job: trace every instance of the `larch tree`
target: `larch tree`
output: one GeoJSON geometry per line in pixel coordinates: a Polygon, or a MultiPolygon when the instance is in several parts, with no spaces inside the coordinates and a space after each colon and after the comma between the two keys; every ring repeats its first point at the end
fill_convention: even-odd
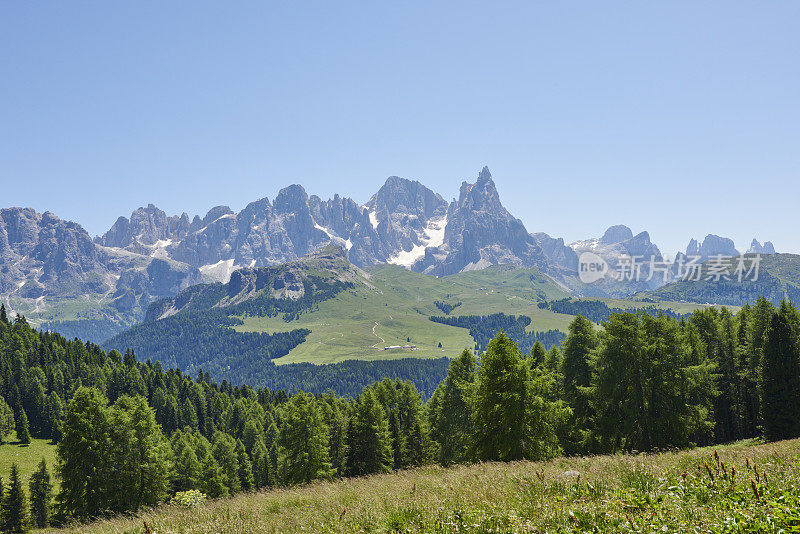
{"type": "Polygon", "coordinates": [[[800,315],[794,305],[784,301],[772,316],[765,334],[761,371],[761,412],[764,434],[767,439],[772,441],[792,438],[800,436],[800,364],[800,315]]]}

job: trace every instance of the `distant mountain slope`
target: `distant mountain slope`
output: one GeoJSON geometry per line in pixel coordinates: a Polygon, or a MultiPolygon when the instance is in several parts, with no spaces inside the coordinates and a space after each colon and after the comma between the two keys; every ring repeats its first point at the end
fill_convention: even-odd
{"type": "Polygon", "coordinates": [[[0,300],[15,312],[25,314],[36,324],[61,331],[67,335],[83,336],[89,333],[97,342],[136,323],[152,300],[171,295],[202,280],[197,269],[170,259],[139,254],[117,248],[101,246],[93,242],[86,231],[76,223],[62,220],[48,212],[41,214],[31,209],[10,208],[0,210],[0,300]]]}
{"type": "Polygon", "coordinates": [[[140,358],[157,360],[192,374],[202,368],[221,380],[261,382],[260,370],[268,363],[333,363],[348,360],[393,360],[405,358],[439,359],[443,356],[451,357],[476,344],[468,329],[431,322],[429,317],[442,314],[441,307],[447,302],[464,315],[504,313],[531,316],[529,331],[565,330],[571,317],[539,309],[538,302],[563,298],[568,294],[539,270],[501,266],[436,278],[391,265],[375,266],[363,271],[350,263],[341,247],[329,246],[290,262],[276,266],[236,270],[228,283],[194,285],[173,297],[151,304],[146,322],[117,335],[104,344],[108,348],[132,348],[140,358]]]}
{"type": "Polygon", "coordinates": [[[761,255],[758,278],[754,281],[746,277],[740,282],[735,278],[728,280],[685,280],[672,283],[654,291],[637,294],[636,298],[647,298],[740,306],[749,303],[753,303],[762,295],[775,304],[785,298],[800,304],[800,256],[792,254],[761,255]]]}

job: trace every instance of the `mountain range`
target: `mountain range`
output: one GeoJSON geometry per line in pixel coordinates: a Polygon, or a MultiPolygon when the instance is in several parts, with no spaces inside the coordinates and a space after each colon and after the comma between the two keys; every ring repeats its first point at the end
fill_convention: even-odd
{"type": "MultiPolygon", "coordinates": [[[[150,304],[201,282],[228,282],[236,269],[265,267],[291,261],[331,243],[341,246],[350,262],[358,268],[390,263],[424,274],[442,276],[499,265],[538,269],[574,295],[625,297],[639,291],[655,290],[664,283],[656,277],[642,284],[611,281],[584,285],[577,276],[579,254],[586,251],[601,253],[613,265],[626,255],[662,256],[646,231],[635,235],[624,225],[611,227],[600,237],[570,244],[541,232],[531,232],[502,205],[489,169],[484,166],[474,182],[462,182],[458,198],[449,202],[417,181],[391,176],[364,205],[338,195],[326,200],[310,195],[299,185],[284,187],[272,201],[261,197],[237,213],[226,206],[216,206],[203,216],[169,215],[152,204],[134,210],[129,217],[120,216],[105,234],[93,238],[77,223],[60,219],[49,211],[42,214],[28,208],[0,209],[0,300],[13,310],[46,328],[100,341],[141,321],[150,304]]],[[[738,255],[731,240],[709,234],[701,243],[691,240],[686,255],[738,255]]],[[[753,240],[750,252],[775,253],[772,244],[753,240]]]]}

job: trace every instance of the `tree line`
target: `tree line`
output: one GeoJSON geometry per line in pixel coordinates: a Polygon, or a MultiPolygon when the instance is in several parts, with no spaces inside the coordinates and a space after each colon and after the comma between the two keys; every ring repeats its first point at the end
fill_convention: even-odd
{"type": "MultiPolygon", "coordinates": [[[[387,379],[368,385],[354,398],[299,392],[295,394],[215,382],[203,371],[194,379],[177,369],[165,371],[158,363],[139,363],[131,352],[123,354],[31,329],[22,318],[0,320],[0,392],[8,409],[0,408],[0,420],[24,432],[18,421],[25,421],[30,435],[56,440],[61,490],[54,504],[30,483],[31,503],[27,504],[21,482],[12,480],[2,500],[3,528],[21,518],[13,527],[34,522],[33,500],[49,521],[83,520],[155,505],[184,490],[198,490],[213,497],[270,487],[391,471],[421,465],[550,458],[558,455],[650,450],[720,443],[759,435],[771,440],[800,437],[800,312],[786,301],[777,307],[763,299],[734,313],[726,309],[704,308],[685,318],[624,312],[612,315],[598,327],[582,316],[575,317],[560,348],[537,342],[525,353],[505,333],[498,333],[478,355],[467,349],[451,362],[444,378],[427,403],[411,382],[387,379]]],[[[50,484],[45,465],[35,487],[50,484]]]]}
{"type": "Polygon", "coordinates": [[[505,315],[505,312],[483,316],[474,315],[454,317],[450,316],[429,316],[430,321],[462,328],[467,328],[475,341],[474,350],[478,352],[485,351],[489,343],[499,331],[503,331],[516,342],[519,348],[525,353],[529,352],[537,341],[543,344],[547,348],[560,344],[565,339],[565,334],[557,330],[550,330],[543,332],[531,332],[525,331],[532,321],[528,316],[505,315]]]}
{"type": "MultiPolygon", "coordinates": [[[[635,308],[630,308],[626,310],[618,307],[609,307],[605,302],[597,300],[592,300],[574,299],[570,297],[552,301],[543,301],[538,303],[539,309],[546,309],[558,313],[570,315],[581,315],[596,323],[600,323],[607,320],[613,314],[627,311],[633,313],[643,312],[653,315],[663,314],[678,319],[682,316],[672,310],[668,309],[659,308],[653,305],[642,306],[635,308]]],[[[707,302],[717,302],[712,300],[707,302]]]]}

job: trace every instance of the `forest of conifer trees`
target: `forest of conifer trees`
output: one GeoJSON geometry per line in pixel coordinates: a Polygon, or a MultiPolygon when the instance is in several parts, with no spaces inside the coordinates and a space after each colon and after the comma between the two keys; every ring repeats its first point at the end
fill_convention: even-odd
{"type": "Polygon", "coordinates": [[[450,363],[446,376],[426,403],[413,382],[385,379],[366,386],[358,395],[343,398],[332,393],[311,394],[213,382],[207,372],[194,378],[152,362],[140,362],[132,352],[103,351],[95,345],[32,329],[22,316],[12,320],[0,308],[0,441],[15,430],[18,439],[47,438],[57,444],[58,465],[41,464],[29,481],[22,481],[15,468],[2,486],[0,525],[8,532],[138,510],[197,491],[210,498],[264,488],[382,472],[434,463],[449,465],[481,461],[538,460],[557,456],[620,451],[650,451],[720,443],[759,436],[771,441],[800,436],[800,312],[789,302],[776,307],[764,299],[735,313],[710,307],[683,318],[643,313],[612,313],[599,327],[580,315],[575,318],[563,343],[548,350],[539,340],[524,354],[512,339],[499,332],[477,356],[467,349],[450,363]],[[59,480],[60,491],[54,496],[51,475],[59,480]]]}

